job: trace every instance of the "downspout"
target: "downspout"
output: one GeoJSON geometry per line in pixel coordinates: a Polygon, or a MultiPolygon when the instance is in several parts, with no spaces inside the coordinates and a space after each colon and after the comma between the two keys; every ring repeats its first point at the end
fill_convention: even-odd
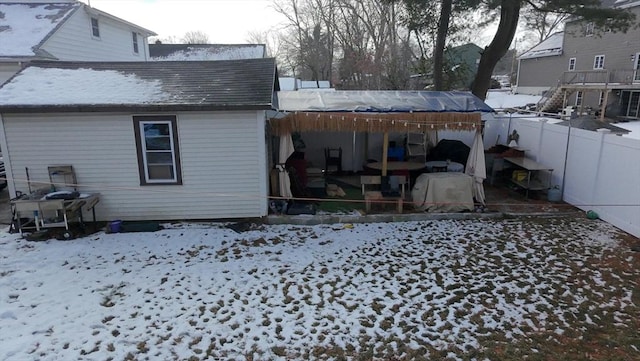
{"type": "Polygon", "coordinates": [[[568,129],[566,146],[565,151],[565,156],[563,169],[562,180],[561,189],[562,199],[564,199],[564,192],[566,180],[566,175],[568,159],[569,144],[570,140],[571,128],[571,123],[572,119],[570,118],[568,121],[569,125],[568,129]]]}

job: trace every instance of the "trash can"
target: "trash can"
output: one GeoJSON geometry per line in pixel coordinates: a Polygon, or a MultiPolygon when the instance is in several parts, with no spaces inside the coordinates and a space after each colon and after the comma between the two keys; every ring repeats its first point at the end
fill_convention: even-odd
{"type": "Polygon", "coordinates": [[[553,202],[560,202],[562,199],[562,193],[559,188],[558,188],[555,187],[548,190],[548,201],[553,202]]]}
{"type": "Polygon", "coordinates": [[[110,233],[117,233],[121,232],[122,226],[122,221],[120,220],[116,220],[109,223],[109,229],[110,233]]]}

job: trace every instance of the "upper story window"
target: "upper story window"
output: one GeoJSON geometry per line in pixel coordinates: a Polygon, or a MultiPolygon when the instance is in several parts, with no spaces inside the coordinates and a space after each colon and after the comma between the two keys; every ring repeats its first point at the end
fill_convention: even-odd
{"type": "Polygon", "coordinates": [[[134,53],[138,54],[139,52],[138,35],[136,32],[132,32],[133,49],[134,53]]]}
{"type": "Polygon", "coordinates": [[[570,71],[574,71],[576,67],[576,58],[571,58],[569,59],[569,63],[568,70],[570,71]]]}
{"type": "Polygon", "coordinates": [[[141,185],[165,184],[182,184],[176,120],[175,116],[133,116],[140,180],[141,185]]]}
{"type": "Polygon", "coordinates": [[[595,31],[595,24],[592,22],[588,22],[585,26],[585,36],[593,36],[595,31]]]}
{"type": "Polygon", "coordinates": [[[97,18],[92,17],[91,20],[92,35],[95,37],[99,38],[100,36],[99,23],[97,18]]]}
{"type": "Polygon", "coordinates": [[[604,67],[605,55],[596,55],[594,59],[594,69],[604,69],[604,67]]]}

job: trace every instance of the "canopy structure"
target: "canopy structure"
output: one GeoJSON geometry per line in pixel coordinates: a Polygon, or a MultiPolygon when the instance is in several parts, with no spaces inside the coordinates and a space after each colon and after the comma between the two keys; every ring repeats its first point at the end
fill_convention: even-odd
{"type": "Polygon", "coordinates": [[[279,135],[293,132],[318,131],[401,132],[420,132],[434,130],[472,130],[481,129],[481,112],[493,112],[493,109],[469,92],[401,91],[328,91],[280,91],[277,95],[279,112],[285,112],[286,116],[276,119],[272,118],[270,122],[272,133],[279,135]]]}

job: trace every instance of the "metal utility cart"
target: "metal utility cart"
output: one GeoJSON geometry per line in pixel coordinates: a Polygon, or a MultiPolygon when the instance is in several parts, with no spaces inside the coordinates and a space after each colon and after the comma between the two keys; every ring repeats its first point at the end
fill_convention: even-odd
{"type": "Polygon", "coordinates": [[[551,186],[551,173],[553,172],[553,168],[544,165],[527,158],[521,157],[516,158],[512,157],[505,157],[504,160],[509,163],[524,171],[526,176],[522,179],[512,178],[511,181],[518,186],[525,190],[525,196],[527,199],[530,191],[548,190],[551,186]],[[542,181],[539,176],[539,172],[549,172],[546,181],[542,181]]]}
{"type": "Polygon", "coordinates": [[[15,215],[15,220],[19,231],[23,236],[25,231],[34,231],[38,232],[46,228],[63,228],[62,237],[66,239],[72,239],[74,235],[71,229],[71,224],[76,223],[80,225],[84,225],[82,211],[92,211],[93,215],[93,221],[95,224],[95,206],[99,201],[99,194],[95,193],[83,195],[79,195],[78,198],[70,199],[47,199],[47,193],[36,192],[11,201],[15,215]]]}
{"type": "Polygon", "coordinates": [[[70,239],[74,237],[74,232],[70,229],[73,223],[84,227],[83,216],[83,211],[92,211],[93,221],[95,225],[95,207],[101,197],[99,193],[80,194],[76,190],[77,183],[73,166],[48,166],[50,181],[51,185],[50,189],[40,189],[11,200],[14,216],[14,221],[18,230],[23,236],[25,232],[31,231],[40,232],[46,229],[55,228],[61,229],[61,238],[70,239]]]}

